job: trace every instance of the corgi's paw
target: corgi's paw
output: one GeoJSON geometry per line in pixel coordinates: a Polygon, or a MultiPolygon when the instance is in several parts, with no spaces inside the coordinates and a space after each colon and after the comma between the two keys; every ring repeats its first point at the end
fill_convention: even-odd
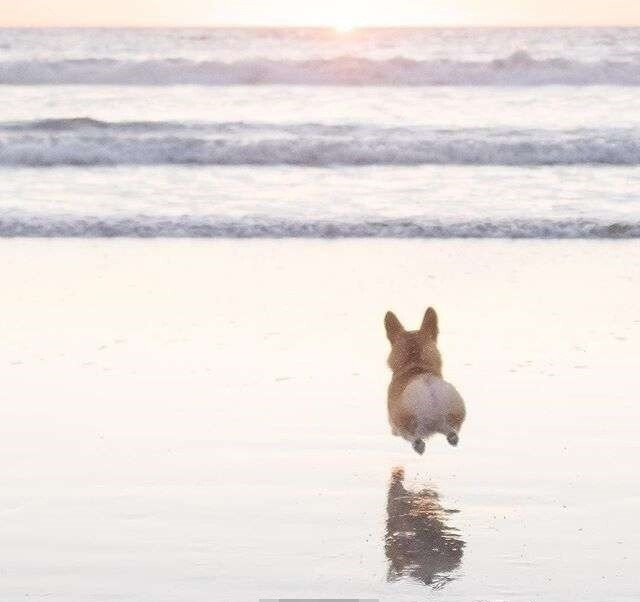
{"type": "Polygon", "coordinates": [[[457,446],[459,440],[458,437],[457,433],[453,431],[452,431],[447,434],[447,440],[449,444],[453,446],[457,446]]]}
{"type": "Polygon", "coordinates": [[[412,446],[415,451],[420,455],[424,454],[425,448],[425,444],[423,440],[421,439],[417,439],[413,442],[412,446]]]}

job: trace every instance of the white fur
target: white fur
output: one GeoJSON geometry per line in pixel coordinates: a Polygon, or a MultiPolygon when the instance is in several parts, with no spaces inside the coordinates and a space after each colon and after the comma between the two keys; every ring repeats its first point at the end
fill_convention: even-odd
{"type": "Polygon", "coordinates": [[[446,435],[450,432],[457,430],[447,423],[447,415],[453,410],[465,409],[462,397],[452,385],[444,380],[431,374],[422,374],[410,381],[403,392],[401,398],[401,403],[417,417],[418,423],[416,433],[412,435],[402,432],[394,432],[395,435],[401,436],[409,441],[426,438],[436,433],[441,433],[446,435]]]}

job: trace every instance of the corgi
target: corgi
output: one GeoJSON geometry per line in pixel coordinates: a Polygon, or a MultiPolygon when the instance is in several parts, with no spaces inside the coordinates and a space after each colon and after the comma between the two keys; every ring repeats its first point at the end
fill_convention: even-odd
{"type": "Polygon", "coordinates": [[[384,324],[391,347],[388,364],[392,372],[392,378],[388,390],[388,414],[393,436],[401,437],[411,443],[414,450],[421,455],[425,450],[425,439],[437,433],[445,435],[450,445],[457,446],[459,438],[459,432],[466,414],[464,401],[456,389],[442,378],[442,360],[437,345],[439,331],[437,313],[430,306],[426,311],[420,330],[406,331],[395,314],[390,311],[385,315],[384,324]]]}

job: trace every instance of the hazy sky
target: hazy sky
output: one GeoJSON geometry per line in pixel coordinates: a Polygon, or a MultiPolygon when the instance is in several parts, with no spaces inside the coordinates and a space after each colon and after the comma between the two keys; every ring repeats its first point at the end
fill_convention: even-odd
{"type": "Polygon", "coordinates": [[[0,26],[79,25],[249,25],[323,25],[345,27],[373,25],[530,25],[543,24],[594,25],[599,24],[640,25],[640,1],[634,0],[322,0],[318,1],[272,0],[0,0],[0,26]]]}

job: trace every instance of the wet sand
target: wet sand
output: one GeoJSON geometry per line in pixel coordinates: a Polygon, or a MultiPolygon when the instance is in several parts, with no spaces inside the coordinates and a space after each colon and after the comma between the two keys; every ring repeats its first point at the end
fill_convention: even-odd
{"type": "Polygon", "coordinates": [[[568,601],[636,600],[640,592],[635,573],[640,552],[638,407],[637,394],[640,347],[640,248],[634,241],[252,241],[2,240],[3,291],[0,321],[2,382],[0,501],[3,543],[0,566],[0,600],[13,600],[240,601],[264,598],[373,598],[393,602],[433,599],[472,601],[568,601]],[[390,433],[386,422],[387,344],[381,319],[392,308],[407,326],[417,327],[427,304],[439,310],[444,374],[466,398],[468,415],[456,449],[442,437],[430,440],[422,458],[390,433]]]}

